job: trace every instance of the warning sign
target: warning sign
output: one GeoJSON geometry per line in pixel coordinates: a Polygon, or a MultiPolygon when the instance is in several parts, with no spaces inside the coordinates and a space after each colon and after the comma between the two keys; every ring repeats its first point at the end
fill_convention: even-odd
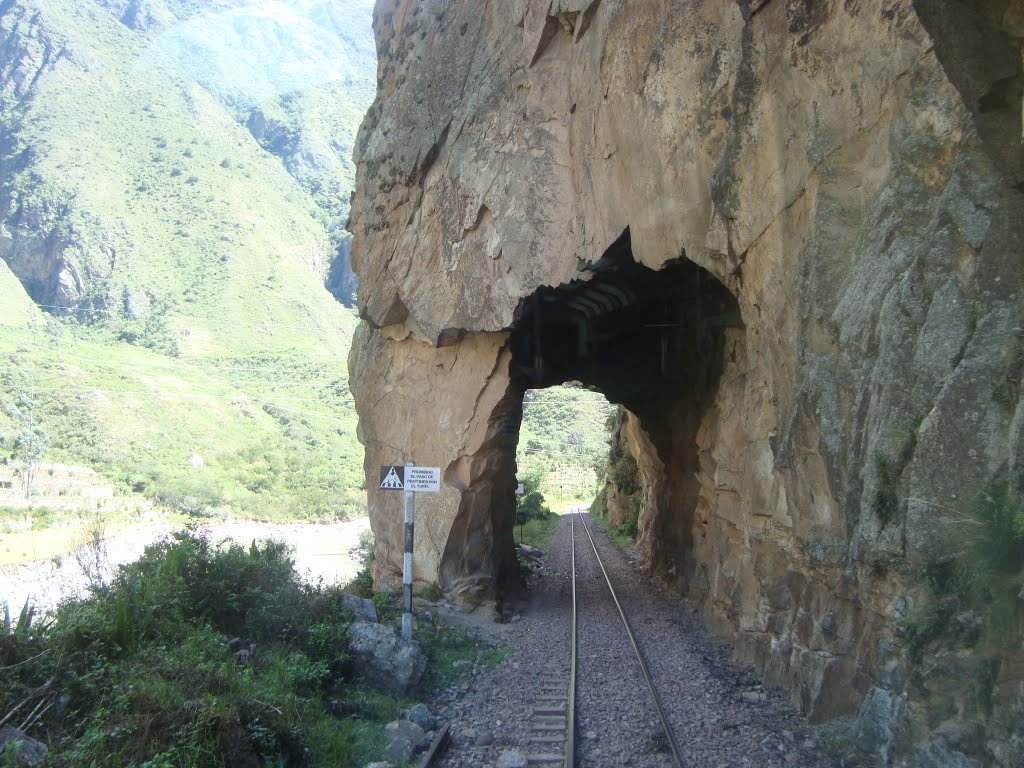
{"type": "Polygon", "coordinates": [[[436,467],[411,467],[405,467],[405,489],[418,492],[440,492],[440,468],[436,467]]]}
{"type": "Polygon", "coordinates": [[[405,490],[404,479],[405,466],[386,466],[381,468],[381,477],[380,488],[391,490],[405,490]]]}
{"type": "Polygon", "coordinates": [[[388,490],[403,490],[417,492],[440,492],[440,467],[424,467],[393,465],[381,467],[381,480],[378,488],[388,490]]]}

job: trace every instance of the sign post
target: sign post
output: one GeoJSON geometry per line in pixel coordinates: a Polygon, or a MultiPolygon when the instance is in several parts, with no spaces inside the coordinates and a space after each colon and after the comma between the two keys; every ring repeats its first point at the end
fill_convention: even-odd
{"type": "MultiPolygon", "coordinates": [[[[405,534],[403,568],[403,607],[402,626],[401,630],[403,638],[412,639],[412,595],[413,573],[413,554],[415,507],[415,491],[409,488],[408,482],[406,482],[405,495],[405,534]]],[[[410,476],[409,468],[414,467],[414,462],[406,462],[406,479],[410,476]]]]}
{"type": "Polygon", "coordinates": [[[415,462],[409,461],[404,466],[392,465],[381,467],[381,479],[379,488],[383,490],[405,490],[405,535],[403,565],[403,610],[401,631],[404,638],[412,639],[412,603],[415,497],[416,492],[440,492],[440,467],[416,467],[415,462]]]}

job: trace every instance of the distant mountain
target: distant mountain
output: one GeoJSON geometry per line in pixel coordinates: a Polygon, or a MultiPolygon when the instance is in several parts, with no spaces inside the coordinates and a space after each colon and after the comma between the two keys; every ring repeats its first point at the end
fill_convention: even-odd
{"type": "Polygon", "coordinates": [[[361,484],[360,456],[344,364],[355,318],[323,286],[328,279],[339,297],[348,301],[354,286],[347,264],[348,235],[343,229],[354,172],[349,156],[356,129],[374,92],[375,64],[368,2],[201,2],[146,0],[15,0],[0,4],[0,278],[0,438],[0,455],[16,453],[12,438],[26,413],[13,406],[17,394],[31,393],[33,421],[47,429],[53,458],[90,464],[148,495],[271,514],[291,504],[300,514],[321,515],[345,505],[345,490],[361,484]]]}

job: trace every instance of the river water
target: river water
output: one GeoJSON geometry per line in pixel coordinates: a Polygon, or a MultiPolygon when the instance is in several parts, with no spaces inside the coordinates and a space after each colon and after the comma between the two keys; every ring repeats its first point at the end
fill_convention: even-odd
{"type": "MultiPolygon", "coordinates": [[[[85,547],[77,552],[57,558],[0,566],[0,603],[7,602],[13,619],[28,600],[39,611],[47,612],[64,599],[82,596],[87,592],[91,578],[109,579],[118,566],[132,562],[139,557],[147,546],[172,533],[176,528],[164,523],[126,529],[106,538],[99,547],[85,547]]],[[[202,527],[214,541],[229,540],[243,544],[270,539],[282,541],[292,546],[297,572],[310,583],[321,579],[326,584],[345,583],[357,573],[361,565],[353,551],[358,548],[361,535],[369,529],[369,518],[362,517],[335,524],[284,524],[253,522],[217,522],[202,527]]]]}

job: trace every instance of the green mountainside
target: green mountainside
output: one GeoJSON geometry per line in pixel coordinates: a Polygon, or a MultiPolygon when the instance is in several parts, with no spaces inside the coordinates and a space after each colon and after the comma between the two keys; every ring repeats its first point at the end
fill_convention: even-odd
{"type": "Polygon", "coordinates": [[[90,464],[131,490],[187,511],[224,508],[255,516],[333,517],[358,508],[362,473],[353,409],[347,387],[346,356],[356,318],[325,289],[324,282],[348,239],[342,229],[353,172],[348,156],[356,128],[372,95],[375,69],[367,2],[292,3],[290,13],[269,13],[281,4],[24,0],[0,5],[0,361],[0,447],[2,455],[25,458],[24,425],[31,422],[47,447],[45,460],[90,464]],[[307,89],[266,76],[246,101],[234,80],[218,77],[218,61],[231,62],[232,49],[262,41],[281,55],[260,58],[268,72],[314,66],[322,76],[307,89]],[[330,70],[331,39],[348,41],[330,70]],[[174,39],[187,41],[175,61],[174,39]]]}
{"type": "Polygon", "coordinates": [[[524,397],[524,412],[517,452],[518,477],[530,480],[556,502],[590,502],[605,474],[608,454],[609,418],[616,410],[601,394],[570,384],[542,390],[528,390],[524,397]]]}
{"type": "MultiPolygon", "coordinates": [[[[354,175],[350,152],[359,123],[374,93],[376,67],[370,3],[365,0],[298,0],[258,3],[247,0],[15,0],[0,7],[0,459],[89,465],[117,483],[123,493],[140,494],[183,512],[231,511],[245,516],[331,518],[362,509],[362,451],[355,438],[355,415],[347,385],[346,358],[356,318],[346,303],[355,287],[347,262],[349,236],[344,227],[354,175]]],[[[527,393],[520,447],[520,472],[563,500],[584,498],[593,491],[607,448],[603,424],[608,405],[595,393],[571,387],[527,393]]]]}

